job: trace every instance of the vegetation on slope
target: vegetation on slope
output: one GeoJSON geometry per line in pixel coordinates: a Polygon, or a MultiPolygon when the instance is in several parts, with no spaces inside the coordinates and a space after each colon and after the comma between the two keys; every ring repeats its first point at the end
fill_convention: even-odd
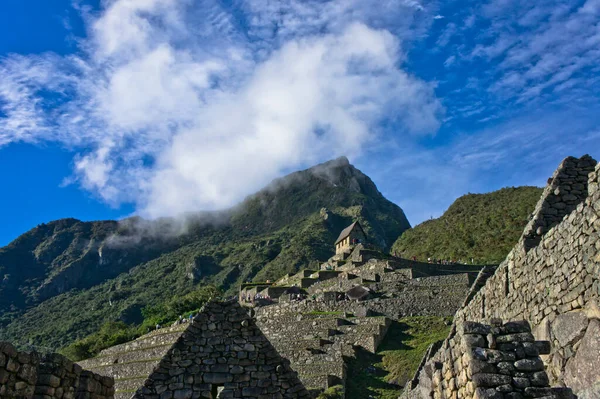
{"type": "Polygon", "coordinates": [[[359,352],[357,358],[350,363],[349,367],[346,390],[348,399],[378,398],[387,399],[397,399],[403,387],[416,371],[429,345],[435,342],[446,338],[450,330],[450,318],[445,318],[433,316],[405,317],[392,324],[384,340],[375,355],[365,351],[359,352]]]}
{"type": "Polygon", "coordinates": [[[488,194],[469,194],[458,198],[440,218],[426,221],[403,233],[393,245],[392,252],[407,258],[415,256],[420,260],[425,260],[429,257],[437,259],[470,261],[472,257],[477,264],[498,264],[506,257],[519,238],[542,192],[542,188],[532,187],[519,187],[517,188],[505,188],[488,194]]]}
{"type": "Polygon", "coordinates": [[[333,242],[341,230],[356,219],[360,221],[370,238],[384,249],[388,249],[395,238],[410,226],[401,209],[384,198],[369,178],[353,167],[343,158],[277,180],[267,188],[248,198],[236,209],[216,214],[188,215],[184,234],[172,234],[178,227],[178,220],[164,219],[150,222],[135,218],[120,222],[81,222],[72,218],[40,225],[0,250],[0,307],[0,340],[52,349],[60,348],[97,331],[107,322],[122,322],[128,325],[139,325],[145,319],[141,309],[166,303],[175,292],[182,296],[211,283],[231,295],[243,282],[272,280],[333,256],[333,242]]]}
{"type": "Polygon", "coordinates": [[[74,361],[86,359],[96,356],[102,350],[123,343],[131,341],[155,329],[156,325],[167,326],[178,320],[180,316],[187,317],[198,312],[206,302],[222,294],[215,286],[206,286],[182,296],[177,295],[172,297],[169,301],[163,304],[147,307],[141,310],[144,318],[140,324],[129,325],[121,321],[110,321],[101,326],[98,331],[82,339],[76,341],[61,350],[60,352],[74,361]]]}

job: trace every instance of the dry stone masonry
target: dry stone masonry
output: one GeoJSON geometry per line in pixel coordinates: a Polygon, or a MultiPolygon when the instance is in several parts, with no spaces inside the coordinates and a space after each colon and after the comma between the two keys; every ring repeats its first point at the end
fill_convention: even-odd
{"type": "MultiPolygon", "coordinates": [[[[477,279],[484,283],[478,291],[470,293],[464,306],[455,316],[455,330],[460,330],[467,321],[484,322],[493,318],[508,320],[525,320],[531,323],[534,339],[550,342],[550,349],[542,357],[551,385],[570,387],[579,399],[600,398],[600,192],[599,188],[600,167],[588,155],[578,159],[570,157],[564,160],[551,178],[521,239],[491,277],[477,279]]],[[[427,385],[427,377],[422,373],[416,377],[414,391],[427,398],[435,394],[427,385]]],[[[451,340],[446,340],[433,358],[425,362],[423,370],[431,366],[433,359],[451,350],[451,340]]]]}
{"type": "Polygon", "coordinates": [[[548,378],[539,354],[547,354],[550,346],[547,341],[535,341],[530,326],[526,321],[503,323],[495,318],[493,326],[472,322],[464,322],[458,330],[454,330],[444,346],[445,349],[436,353],[419,371],[419,380],[413,380],[405,397],[416,398],[432,397],[435,399],[450,398],[505,399],[542,398],[570,399],[574,396],[569,388],[550,388],[548,378]]]}
{"type": "Polygon", "coordinates": [[[42,356],[36,353],[19,352],[9,343],[0,343],[0,398],[41,399],[112,399],[114,395],[114,382],[112,378],[99,375],[83,369],[60,354],[50,354],[42,356]]]}
{"type": "Polygon", "coordinates": [[[252,398],[259,399],[294,398],[308,398],[309,394],[299,380],[295,371],[290,368],[290,363],[279,354],[256,325],[254,319],[235,301],[209,302],[191,323],[156,331],[130,343],[117,346],[101,352],[99,357],[82,362],[87,367],[99,373],[115,377],[116,398],[178,399],[203,398],[252,398]]]}
{"type": "Polygon", "coordinates": [[[461,305],[483,266],[467,265],[443,265],[415,262],[387,255],[361,244],[345,247],[320,266],[320,271],[304,270],[284,277],[274,283],[250,284],[241,289],[239,299],[244,305],[254,307],[258,325],[279,352],[291,361],[292,368],[296,370],[305,387],[314,395],[335,385],[345,387],[347,362],[355,357],[358,349],[375,352],[383,339],[393,319],[405,316],[422,315],[452,316],[461,305]]]}

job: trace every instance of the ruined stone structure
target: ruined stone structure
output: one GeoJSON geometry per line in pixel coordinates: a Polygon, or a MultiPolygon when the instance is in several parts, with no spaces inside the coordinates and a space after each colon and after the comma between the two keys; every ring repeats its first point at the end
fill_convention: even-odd
{"type": "Polygon", "coordinates": [[[519,242],[491,277],[479,276],[477,286],[468,295],[463,308],[456,313],[453,332],[438,350],[431,353],[416,376],[412,391],[406,392],[408,396],[418,393],[418,397],[471,398],[468,394],[462,396],[456,388],[459,369],[450,372],[449,388],[438,394],[431,387],[433,365],[437,362],[452,364],[456,360],[451,347],[457,340],[457,331],[463,330],[467,321],[485,321],[491,318],[501,318],[505,320],[527,320],[532,326],[535,339],[548,341],[551,347],[542,358],[551,384],[570,387],[579,399],[588,399],[600,397],[600,198],[599,180],[600,168],[592,158],[585,156],[578,159],[570,157],[564,160],[551,178],[519,242]]]}
{"type": "Polygon", "coordinates": [[[573,397],[570,388],[550,388],[548,378],[539,354],[547,354],[550,348],[549,341],[535,341],[528,323],[524,321],[502,324],[501,320],[495,319],[492,326],[473,322],[464,322],[452,332],[452,336],[444,344],[445,350],[436,352],[421,368],[420,377],[410,382],[404,397],[417,398],[480,398],[499,399],[540,398],[558,398],[567,399],[573,397]]]}
{"type": "Polygon", "coordinates": [[[337,385],[346,386],[346,362],[355,356],[355,349],[362,348],[374,353],[384,337],[391,323],[389,318],[364,315],[357,316],[341,312],[337,313],[299,312],[297,308],[288,303],[281,306],[268,306],[257,309],[257,324],[281,354],[291,361],[292,368],[297,371],[302,383],[314,395],[327,388],[337,385]]]}
{"type": "Polygon", "coordinates": [[[394,318],[416,315],[455,316],[449,338],[430,347],[412,381],[405,388],[403,398],[464,399],[521,399],[528,398],[585,399],[600,398],[600,167],[589,156],[565,159],[551,178],[517,245],[500,266],[442,265],[415,262],[385,255],[356,241],[367,239],[357,223],[346,228],[336,242],[336,254],[316,270],[303,270],[274,282],[247,284],[240,289],[238,301],[211,302],[190,322],[151,332],[131,342],[103,350],[97,357],[74,364],[61,356],[18,352],[9,344],[0,344],[0,398],[143,398],[166,399],[205,398],[309,398],[334,385],[346,386],[346,363],[362,349],[375,353],[394,318]],[[360,291],[360,295],[347,295],[353,291],[360,291]]]}
{"type": "MultiPolygon", "coordinates": [[[[346,386],[346,363],[356,356],[357,350],[375,352],[385,336],[392,320],[403,316],[422,315],[452,316],[460,307],[483,267],[468,265],[441,265],[415,262],[386,255],[361,243],[339,252],[320,266],[320,271],[306,270],[285,276],[274,283],[250,284],[242,287],[239,296],[241,303],[254,308],[258,325],[279,352],[291,361],[292,368],[296,370],[305,387],[313,394],[336,385],[346,386]]],[[[495,268],[491,266],[487,270],[491,274],[495,268]]]]}
{"type": "Polygon", "coordinates": [[[42,355],[35,353],[19,352],[10,343],[0,343],[0,397],[7,399],[11,398],[30,399],[112,399],[114,395],[114,382],[112,378],[101,376],[90,371],[86,370],[59,354],[52,354],[42,355]]]}
{"type": "Polygon", "coordinates": [[[240,306],[237,301],[209,302],[191,323],[158,330],[141,337],[134,341],[104,350],[95,358],[80,362],[82,366],[101,374],[115,377],[116,398],[158,398],[163,399],[178,398],[308,398],[309,394],[290,367],[290,362],[282,357],[266,338],[245,309],[240,306]]]}

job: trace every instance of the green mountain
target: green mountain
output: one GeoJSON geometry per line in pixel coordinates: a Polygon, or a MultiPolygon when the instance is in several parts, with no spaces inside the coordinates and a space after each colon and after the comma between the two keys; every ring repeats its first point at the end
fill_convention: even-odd
{"type": "Polygon", "coordinates": [[[0,340],[7,340],[23,345],[33,345],[43,349],[57,349],[98,330],[107,321],[122,321],[130,325],[142,321],[142,309],[161,304],[176,296],[183,296],[204,285],[215,284],[232,294],[242,282],[273,279],[309,266],[317,260],[325,260],[333,254],[333,243],[342,228],[358,218],[372,242],[385,250],[410,226],[402,210],[384,198],[370,179],[350,164],[346,158],[340,158],[276,180],[232,209],[220,212],[189,214],[184,218],[149,221],[133,218],[117,221],[82,222],[74,219],[64,219],[41,225],[24,234],[0,250],[0,340]]]}
{"type": "Polygon", "coordinates": [[[524,186],[526,187],[506,188],[486,194],[468,194],[457,199],[440,218],[426,221],[408,230],[394,243],[391,251],[409,259],[415,256],[420,260],[425,260],[429,257],[439,259],[469,261],[473,258],[476,264],[498,264],[506,257],[519,238],[542,192],[541,188],[524,186]]]}

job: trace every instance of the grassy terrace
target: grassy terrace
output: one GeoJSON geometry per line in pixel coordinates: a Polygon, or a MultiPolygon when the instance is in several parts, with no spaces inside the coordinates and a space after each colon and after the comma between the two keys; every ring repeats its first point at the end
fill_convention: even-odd
{"type": "Polygon", "coordinates": [[[251,288],[259,286],[272,286],[275,284],[271,282],[253,282],[251,283],[245,283],[241,284],[241,289],[247,288],[251,288]]]}
{"type": "Polygon", "coordinates": [[[307,316],[339,316],[344,314],[344,312],[340,311],[312,311],[310,312],[306,312],[302,313],[302,315],[307,316]]]}
{"type": "Polygon", "coordinates": [[[432,316],[419,316],[403,318],[392,323],[388,332],[377,353],[373,354],[366,351],[359,351],[356,359],[351,361],[349,365],[346,390],[348,399],[362,399],[369,398],[396,399],[400,394],[405,383],[411,379],[428,347],[431,343],[445,339],[450,330],[449,322],[452,319],[432,316]]]}

